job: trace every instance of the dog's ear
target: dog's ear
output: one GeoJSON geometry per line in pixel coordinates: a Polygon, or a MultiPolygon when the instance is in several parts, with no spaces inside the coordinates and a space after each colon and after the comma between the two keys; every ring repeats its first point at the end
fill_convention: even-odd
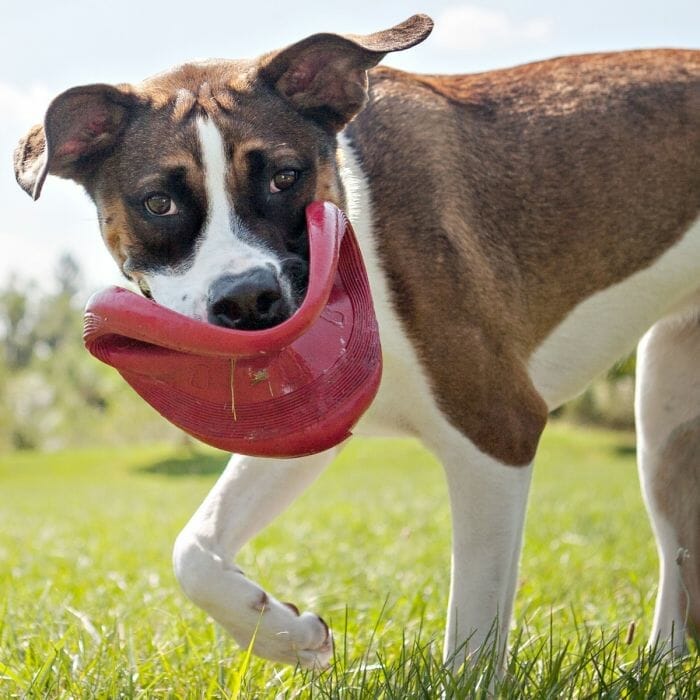
{"type": "Polygon", "coordinates": [[[47,175],[51,174],[83,182],[84,177],[114,143],[126,125],[132,108],[136,103],[136,98],[128,90],[102,84],[94,84],[70,89],[56,97],[48,107],[43,125],[34,126],[19,143],[14,154],[15,177],[20,186],[34,199],[38,198],[47,175]]]}
{"type": "Polygon", "coordinates": [[[367,70],[379,63],[386,53],[410,48],[424,40],[433,28],[433,21],[426,15],[415,15],[395,27],[366,36],[350,35],[316,34],[280,51],[263,57],[258,74],[279,92],[301,113],[312,118],[333,131],[339,131],[363,107],[367,97],[367,70]]]}

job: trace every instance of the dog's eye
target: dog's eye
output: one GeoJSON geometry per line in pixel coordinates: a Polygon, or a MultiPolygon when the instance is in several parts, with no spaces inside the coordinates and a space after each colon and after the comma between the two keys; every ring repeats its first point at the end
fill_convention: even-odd
{"type": "Polygon", "coordinates": [[[287,169],[276,172],[270,182],[270,193],[277,193],[288,189],[294,185],[298,178],[298,171],[291,169],[287,169]]]}
{"type": "Polygon", "coordinates": [[[178,213],[177,207],[171,197],[165,194],[157,193],[156,194],[150,195],[144,200],[144,206],[149,213],[156,216],[170,216],[178,213]]]}

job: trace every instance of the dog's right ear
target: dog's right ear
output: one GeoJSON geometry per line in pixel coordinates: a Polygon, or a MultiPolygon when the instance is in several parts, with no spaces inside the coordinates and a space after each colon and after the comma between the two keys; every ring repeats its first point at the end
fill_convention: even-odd
{"type": "Polygon", "coordinates": [[[17,182],[34,200],[38,199],[44,182],[48,174],[71,179],[83,184],[86,176],[91,172],[105,153],[115,142],[125,127],[137,99],[127,88],[119,88],[104,84],[94,84],[70,89],[56,97],[48,107],[43,126],[35,125],[19,143],[14,154],[14,165],[17,182]]]}
{"type": "Polygon", "coordinates": [[[365,36],[354,35],[316,34],[277,52],[264,56],[260,61],[259,75],[301,113],[333,131],[338,131],[362,108],[367,98],[367,70],[377,65],[387,53],[407,49],[423,41],[433,29],[433,21],[427,15],[415,15],[400,24],[389,29],[365,36]]]}

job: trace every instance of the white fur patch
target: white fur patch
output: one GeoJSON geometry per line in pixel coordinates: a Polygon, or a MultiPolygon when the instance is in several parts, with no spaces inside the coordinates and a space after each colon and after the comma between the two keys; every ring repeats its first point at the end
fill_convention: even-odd
{"type": "Polygon", "coordinates": [[[700,353],[700,338],[697,324],[700,311],[700,295],[696,295],[687,307],[655,324],[640,342],[637,352],[635,403],[635,421],[637,429],[637,454],[642,491],[656,537],[660,561],[660,579],[650,643],[672,646],[676,653],[682,654],[685,649],[686,610],[683,601],[684,584],[681,574],[688,546],[692,557],[697,551],[681,524],[681,517],[670,517],[670,504],[676,508],[685,501],[685,507],[681,506],[686,519],[692,517],[689,504],[697,490],[689,474],[679,471],[667,452],[669,437],[681,426],[695,420],[700,412],[700,375],[697,370],[700,353]]]}
{"type": "Polygon", "coordinates": [[[223,139],[217,127],[211,120],[201,117],[196,120],[203,162],[208,209],[205,225],[198,242],[192,263],[185,271],[172,270],[144,275],[156,302],[191,317],[202,320],[207,320],[207,300],[209,287],[215,280],[225,274],[239,274],[253,268],[272,266],[279,275],[281,262],[272,252],[254,243],[254,238],[237,217],[230,200],[226,185],[227,164],[223,139]]]}
{"type": "Polygon", "coordinates": [[[419,434],[425,426],[444,420],[435,402],[426,376],[420,364],[415,351],[404,331],[400,320],[392,304],[387,280],[379,261],[373,229],[373,207],[368,183],[355,154],[345,137],[342,133],[339,138],[341,174],[347,197],[347,214],[358,240],[369,279],[375,311],[380,331],[383,360],[383,374],[378,396],[352,432],[365,435],[419,434]]]}
{"type": "Polygon", "coordinates": [[[637,272],[621,282],[594,294],[578,305],[552,332],[530,357],[529,373],[535,387],[552,410],[583,391],[589,382],[627,352],[631,351],[639,339],[654,322],[675,309],[700,287],[700,222],[696,222],[679,242],[669,249],[650,266],[637,272]]]}

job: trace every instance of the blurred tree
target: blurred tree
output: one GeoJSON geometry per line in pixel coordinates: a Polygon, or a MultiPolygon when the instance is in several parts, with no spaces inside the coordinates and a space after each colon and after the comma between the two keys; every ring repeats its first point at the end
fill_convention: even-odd
{"type": "Polygon", "coordinates": [[[70,255],[63,255],[57,264],[52,292],[44,292],[35,285],[22,285],[13,277],[5,289],[0,289],[0,338],[4,341],[0,359],[0,449],[54,449],[69,445],[147,441],[176,437],[179,433],[163,420],[126,385],[116,371],[92,358],[82,345],[82,275],[79,265],[70,255]]]}
{"type": "Polygon", "coordinates": [[[64,253],[59,259],[57,266],[55,275],[58,286],[58,294],[66,297],[72,300],[83,286],[82,272],[76,259],[68,253],[64,253]]]}
{"type": "Polygon", "coordinates": [[[77,261],[69,254],[64,254],[60,258],[55,271],[56,293],[43,297],[38,309],[34,330],[34,342],[40,346],[34,349],[44,353],[54,353],[60,346],[72,343],[77,329],[80,337],[82,322],[82,316],[74,302],[76,296],[82,284],[82,275],[77,261]]]}
{"type": "Polygon", "coordinates": [[[2,338],[4,347],[4,360],[10,370],[15,370],[26,366],[31,359],[35,339],[33,335],[32,310],[29,301],[34,290],[33,285],[21,285],[16,278],[12,276],[7,287],[0,291],[0,334],[2,338]]]}

